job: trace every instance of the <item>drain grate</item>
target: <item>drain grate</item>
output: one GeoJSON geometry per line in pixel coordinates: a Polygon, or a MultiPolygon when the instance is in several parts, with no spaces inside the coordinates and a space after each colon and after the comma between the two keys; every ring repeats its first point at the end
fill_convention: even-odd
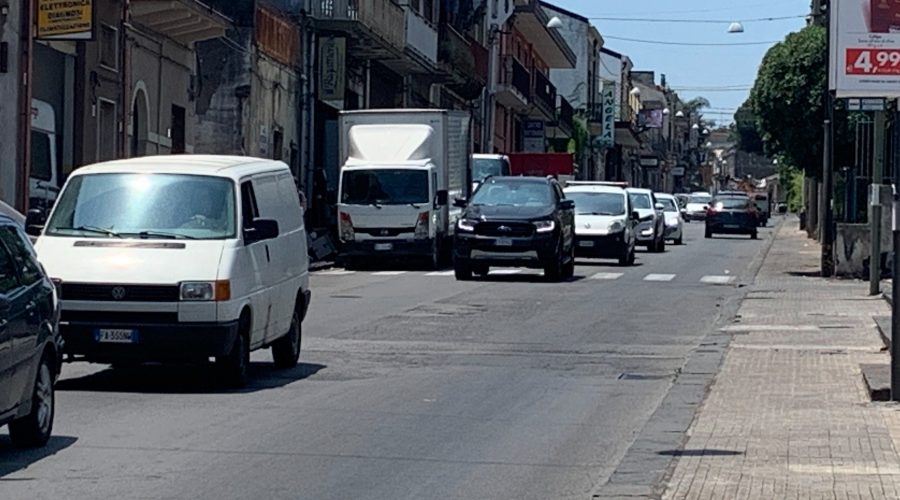
{"type": "Polygon", "coordinates": [[[673,376],[670,374],[651,374],[629,373],[620,373],[617,377],[618,380],[660,380],[670,378],[673,376]]]}

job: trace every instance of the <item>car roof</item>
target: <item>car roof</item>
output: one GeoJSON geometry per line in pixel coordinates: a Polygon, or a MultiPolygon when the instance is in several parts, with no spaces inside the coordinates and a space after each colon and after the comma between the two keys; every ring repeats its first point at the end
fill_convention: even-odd
{"type": "Polygon", "coordinates": [[[627,194],[625,189],[616,186],[602,185],[574,185],[564,188],[564,193],[610,193],[623,195],[627,194]]]}
{"type": "Polygon", "coordinates": [[[105,162],[84,166],[73,171],[72,176],[106,173],[158,173],[217,176],[238,179],[248,175],[266,172],[289,171],[288,166],[283,162],[259,158],[239,156],[209,155],[162,155],[139,157],[105,162]]]}

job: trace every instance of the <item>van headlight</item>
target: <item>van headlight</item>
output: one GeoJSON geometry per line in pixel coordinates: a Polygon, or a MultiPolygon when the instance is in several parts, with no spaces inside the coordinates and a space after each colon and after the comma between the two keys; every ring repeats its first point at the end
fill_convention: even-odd
{"type": "Polygon", "coordinates": [[[180,284],[180,300],[185,301],[225,301],[230,300],[230,280],[220,280],[212,282],[184,282],[180,284]]]}

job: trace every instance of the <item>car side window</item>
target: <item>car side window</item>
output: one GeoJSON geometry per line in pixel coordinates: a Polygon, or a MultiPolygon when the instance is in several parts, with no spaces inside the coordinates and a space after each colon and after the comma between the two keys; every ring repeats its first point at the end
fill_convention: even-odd
{"type": "Polygon", "coordinates": [[[254,190],[251,181],[246,181],[241,184],[241,204],[243,228],[248,228],[253,221],[259,217],[259,212],[254,190]]]}
{"type": "Polygon", "coordinates": [[[0,245],[0,294],[7,294],[14,290],[19,285],[18,276],[15,268],[15,264],[13,258],[3,245],[0,245]]]}
{"type": "Polygon", "coordinates": [[[38,282],[42,276],[42,272],[37,260],[36,256],[31,247],[23,238],[21,232],[12,227],[7,226],[0,228],[0,240],[9,251],[21,273],[21,279],[23,284],[27,286],[38,282]]]}

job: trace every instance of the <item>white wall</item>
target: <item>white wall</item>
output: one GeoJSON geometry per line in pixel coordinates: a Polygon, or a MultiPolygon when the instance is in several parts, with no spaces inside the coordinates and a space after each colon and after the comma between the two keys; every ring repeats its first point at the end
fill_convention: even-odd
{"type": "Polygon", "coordinates": [[[550,17],[556,16],[562,21],[563,26],[557,30],[573,51],[577,58],[575,69],[550,69],[550,80],[557,88],[557,94],[566,98],[575,109],[584,108],[589,103],[587,78],[589,70],[590,57],[589,53],[590,47],[588,32],[589,24],[560,12],[545,6],[545,10],[550,17]]]}

